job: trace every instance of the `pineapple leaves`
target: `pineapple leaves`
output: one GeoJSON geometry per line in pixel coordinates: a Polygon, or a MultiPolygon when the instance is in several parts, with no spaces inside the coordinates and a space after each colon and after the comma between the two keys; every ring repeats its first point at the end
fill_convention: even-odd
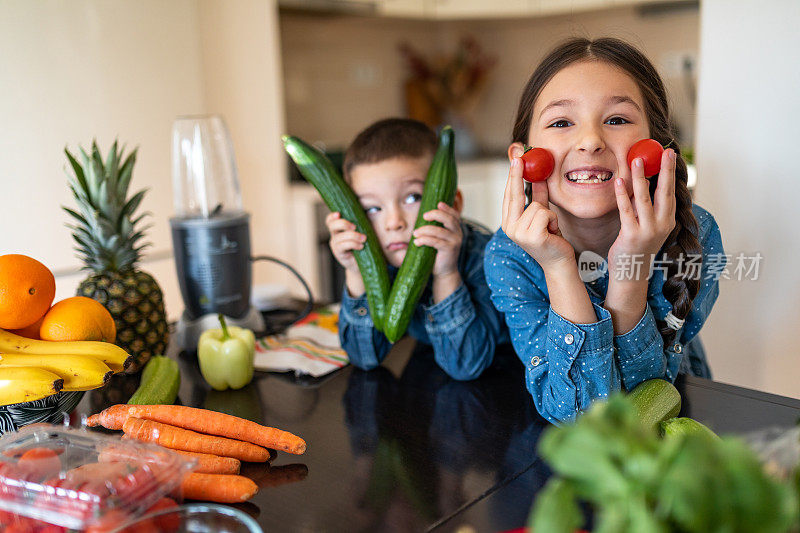
{"type": "Polygon", "coordinates": [[[137,149],[135,149],[127,158],[119,170],[119,181],[117,182],[116,193],[118,197],[123,198],[127,195],[127,192],[132,175],[132,171],[136,158],[137,149]]]}
{"type": "Polygon", "coordinates": [[[82,229],[89,224],[85,218],[75,211],[64,206],[61,206],[63,210],[69,214],[77,220],[80,225],[76,226],[68,225],[68,227],[76,227],[82,229]]]}
{"type": "Polygon", "coordinates": [[[76,190],[85,190],[88,188],[85,176],[82,168],[78,162],[65,146],[64,151],[73,170],[75,178],[77,182],[78,188],[71,184],[71,188],[76,197],[77,195],[76,190]]]}
{"type": "Polygon", "coordinates": [[[135,194],[124,206],[120,212],[121,216],[129,217],[135,212],[139,205],[144,195],[147,191],[147,189],[143,189],[135,194]]]}
{"type": "Polygon", "coordinates": [[[97,271],[120,271],[134,268],[141,255],[141,251],[149,244],[137,245],[151,225],[147,225],[137,231],[137,227],[150,212],[145,212],[133,218],[134,213],[140,206],[147,189],[143,189],[128,199],[127,195],[136,158],[137,148],[126,156],[124,144],[121,149],[116,139],[104,158],[95,140],[93,139],[90,152],[79,146],[79,159],[65,148],[65,152],[73,174],[68,173],[68,186],[77,204],[78,210],[62,207],[74,224],[67,224],[77,245],[75,249],[87,268],[97,271]]]}
{"type": "MultiPolygon", "coordinates": [[[[117,172],[119,159],[119,155],[117,149],[118,143],[116,139],[108,153],[106,163],[104,168],[107,170],[112,170],[115,175],[117,172]]],[[[97,150],[99,156],[99,151],[96,146],[96,141],[93,144],[93,151],[97,150]]]]}

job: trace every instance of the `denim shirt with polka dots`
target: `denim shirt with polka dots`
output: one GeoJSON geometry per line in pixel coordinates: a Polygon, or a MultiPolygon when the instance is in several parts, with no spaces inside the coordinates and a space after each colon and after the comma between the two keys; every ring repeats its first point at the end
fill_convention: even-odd
{"type": "Polygon", "coordinates": [[[719,274],[726,263],[719,227],[711,214],[695,204],[692,209],[698,221],[699,237],[703,252],[699,291],[681,329],[677,332],[674,342],[665,347],[655,319],[663,320],[672,307],[663,294],[664,270],[655,267],[648,282],[647,306],[641,320],[627,333],[615,336],[610,312],[603,307],[608,284],[608,272],[585,285],[597,317],[595,323],[573,324],[551,308],[543,270],[539,264],[500,229],[495,234],[486,249],[485,272],[495,306],[504,314],[515,350],[526,367],[526,385],[540,414],[555,423],[572,419],[594,401],[620,389],[630,390],[642,381],[653,378],[675,379],[679,373],[710,377],[703,347],[697,335],[709,314],[719,293],[719,274]]]}
{"type": "MultiPolygon", "coordinates": [[[[414,310],[408,329],[408,334],[421,342],[432,346],[436,363],[452,378],[462,380],[476,379],[493,361],[496,344],[508,341],[508,332],[500,314],[491,302],[489,289],[484,276],[484,250],[492,235],[488,230],[472,222],[462,221],[462,242],[458,262],[462,283],[458,289],[438,303],[433,303],[430,280],[414,310]]],[[[339,315],[339,334],[341,345],[347,353],[351,363],[367,371],[380,365],[392,345],[382,332],[376,329],[370,315],[366,296],[351,297],[345,287],[339,315]]],[[[389,267],[390,280],[396,276],[397,268],[389,267]]]]}

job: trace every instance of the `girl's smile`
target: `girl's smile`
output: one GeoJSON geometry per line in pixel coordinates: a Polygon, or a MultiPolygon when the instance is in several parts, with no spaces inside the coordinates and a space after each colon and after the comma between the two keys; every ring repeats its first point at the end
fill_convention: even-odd
{"type": "Polygon", "coordinates": [[[612,171],[606,168],[594,166],[587,167],[583,167],[568,171],[564,175],[569,182],[579,184],[600,184],[610,181],[613,175],[612,171]]]}

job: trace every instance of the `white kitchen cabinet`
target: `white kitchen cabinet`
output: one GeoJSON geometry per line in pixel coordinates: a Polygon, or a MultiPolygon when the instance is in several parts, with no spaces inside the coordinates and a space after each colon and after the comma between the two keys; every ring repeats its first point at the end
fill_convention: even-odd
{"type": "MultiPolygon", "coordinates": [[[[582,11],[607,8],[612,6],[614,0],[533,0],[534,6],[535,14],[543,16],[549,15],[566,14],[582,11]]],[[[630,3],[636,3],[635,0],[630,3]]]]}
{"type": "MultiPolygon", "coordinates": [[[[624,6],[650,5],[676,2],[672,0],[504,0],[499,2],[491,0],[375,0],[377,13],[390,17],[402,17],[435,20],[466,19],[486,19],[525,16],[529,17],[559,15],[624,6]]],[[[677,0],[686,4],[694,0],[677,0]]],[[[305,0],[290,0],[298,3],[305,0]]]]}
{"type": "Polygon", "coordinates": [[[382,15],[392,17],[425,18],[432,16],[433,7],[430,0],[379,0],[377,6],[378,12],[382,15]]]}
{"type": "Polygon", "coordinates": [[[509,169],[509,163],[507,158],[499,157],[495,158],[457,162],[458,186],[464,198],[464,209],[461,216],[477,221],[494,232],[500,225],[502,214],[502,202],[509,169]]]}
{"type": "Polygon", "coordinates": [[[500,2],[483,0],[431,0],[433,7],[433,16],[438,19],[463,18],[500,18],[512,16],[526,16],[532,13],[537,0],[504,0],[500,2]]]}

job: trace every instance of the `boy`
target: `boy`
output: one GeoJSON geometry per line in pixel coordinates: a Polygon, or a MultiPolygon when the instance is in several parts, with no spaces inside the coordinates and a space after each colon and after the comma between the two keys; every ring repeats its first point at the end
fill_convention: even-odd
{"type": "MultiPolygon", "coordinates": [[[[424,214],[426,220],[440,222],[444,227],[429,225],[414,230],[425,180],[437,146],[437,136],[424,124],[415,120],[392,118],[374,123],[357,136],[345,153],[344,177],[359,199],[376,233],[393,278],[402,263],[412,235],[417,244],[434,247],[437,251],[431,279],[414,311],[407,333],[419,341],[433,346],[435,362],[449,375],[458,380],[475,379],[492,362],[497,341],[508,340],[501,316],[492,305],[483,271],[483,252],[491,235],[477,226],[463,222],[460,217],[463,201],[461,193],[457,191],[453,208],[441,202],[436,209],[424,214]]],[[[379,365],[392,345],[374,326],[369,313],[364,284],[352,252],[363,247],[366,236],[355,231],[355,225],[341,218],[339,213],[331,213],[325,220],[331,236],[329,244],[336,259],[345,269],[345,286],[339,319],[339,339],[354,365],[363,369],[372,369],[379,365]]]]}

